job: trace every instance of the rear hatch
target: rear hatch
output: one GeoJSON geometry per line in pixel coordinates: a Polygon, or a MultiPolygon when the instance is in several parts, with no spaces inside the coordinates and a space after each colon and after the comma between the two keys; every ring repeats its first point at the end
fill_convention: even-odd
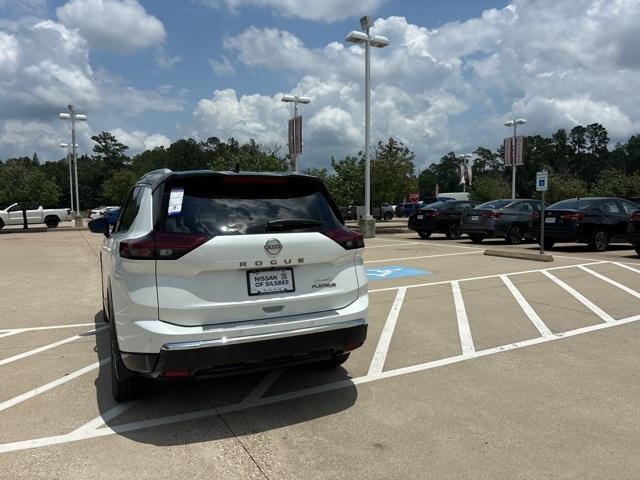
{"type": "Polygon", "coordinates": [[[545,221],[545,231],[550,234],[557,233],[569,233],[573,232],[578,224],[584,219],[586,210],[593,204],[593,200],[589,199],[569,199],[556,203],[545,209],[544,213],[545,221]]]}
{"type": "Polygon", "coordinates": [[[330,311],[343,308],[357,300],[359,288],[355,265],[364,245],[361,236],[345,228],[338,219],[339,213],[320,181],[311,177],[297,176],[219,174],[196,177],[179,177],[168,180],[164,188],[160,226],[158,230],[156,273],[160,320],[184,326],[211,325],[330,311]],[[172,244],[188,244],[187,251],[177,258],[163,259],[163,248],[167,256],[173,256],[172,244]]]}

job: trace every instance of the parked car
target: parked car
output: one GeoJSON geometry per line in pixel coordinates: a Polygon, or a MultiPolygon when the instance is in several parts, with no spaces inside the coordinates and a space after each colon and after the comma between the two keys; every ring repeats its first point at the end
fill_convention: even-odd
{"type": "Polygon", "coordinates": [[[107,218],[109,225],[115,225],[118,219],[121,209],[120,207],[108,207],[103,215],[104,218],[107,218]]]}
{"type": "Polygon", "coordinates": [[[633,246],[637,254],[640,256],[640,206],[631,216],[628,227],[628,240],[633,246]]]}
{"type": "Polygon", "coordinates": [[[386,221],[390,221],[394,216],[394,208],[387,203],[383,203],[377,207],[372,205],[372,210],[371,215],[380,220],[386,221]]]}
{"type": "Polygon", "coordinates": [[[403,216],[408,217],[414,213],[415,213],[421,208],[423,204],[420,202],[408,202],[403,204],[403,216]]]}
{"type": "Polygon", "coordinates": [[[420,237],[427,240],[434,233],[444,233],[448,239],[458,239],[461,235],[461,231],[460,227],[463,215],[474,207],[474,203],[467,201],[446,200],[433,203],[423,207],[416,213],[410,216],[408,222],[408,228],[417,232],[420,237]]]}
{"type": "Polygon", "coordinates": [[[446,198],[454,200],[460,200],[469,201],[470,197],[468,192],[443,192],[438,195],[438,200],[441,200],[446,198]]]}
{"type": "Polygon", "coordinates": [[[509,244],[519,244],[526,239],[531,239],[535,236],[532,230],[534,218],[539,217],[542,202],[532,199],[502,199],[487,202],[479,205],[464,214],[461,229],[462,233],[466,233],[474,243],[481,243],[485,238],[502,237],[509,244]]]}
{"type": "MultiPolygon", "coordinates": [[[[45,209],[41,206],[35,208],[26,210],[27,224],[44,224],[49,228],[56,228],[61,221],[66,221],[71,220],[71,213],[70,209],[45,209]]],[[[0,229],[7,225],[23,225],[23,213],[22,208],[18,203],[14,203],[0,212],[0,229]]]]}
{"type": "Polygon", "coordinates": [[[93,219],[99,218],[103,216],[108,209],[118,208],[114,206],[101,206],[90,210],[87,213],[88,218],[93,219]]]}
{"type": "Polygon", "coordinates": [[[344,220],[356,220],[357,216],[356,207],[352,205],[348,205],[350,206],[343,206],[339,207],[340,212],[344,220]]]}
{"type": "Polygon", "coordinates": [[[586,198],[574,198],[560,201],[548,207],[545,211],[545,229],[544,246],[548,249],[552,248],[555,243],[564,242],[570,242],[587,243],[595,251],[606,251],[610,243],[629,243],[628,232],[631,215],[640,208],[639,206],[627,200],[610,197],[588,197],[586,198]]]}
{"type": "Polygon", "coordinates": [[[102,271],[102,300],[111,331],[111,373],[113,397],[122,402],[144,395],[153,379],[218,375],[311,362],[337,367],[348,359],[349,352],[361,346],[366,339],[368,301],[366,272],[363,263],[363,236],[346,228],[339,220],[339,211],[321,180],[307,175],[200,171],[172,172],[166,168],[143,176],[131,190],[112,232],[105,217],[88,222],[90,230],[105,236],[100,258],[102,271]]]}

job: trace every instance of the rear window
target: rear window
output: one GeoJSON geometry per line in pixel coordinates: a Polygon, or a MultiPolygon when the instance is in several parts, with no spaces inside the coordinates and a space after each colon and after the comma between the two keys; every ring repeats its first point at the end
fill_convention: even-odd
{"type": "Polygon", "coordinates": [[[549,206],[548,209],[569,209],[578,210],[587,208],[591,206],[596,201],[593,199],[569,199],[560,201],[549,206]]]}
{"type": "Polygon", "coordinates": [[[168,184],[163,210],[162,231],[176,233],[197,233],[215,236],[220,235],[260,234],[269,232],[314,231],[321,231],[341,225],[324,193],[321,185],[316,181],[298,178],[276,177],[252,177],[248,176],[228,177],[217,177],[205,176],[178,180],[168,184]]]}
{"type": "Polygon", "coordinates": [[[494,200],[492,201],[486,202],[475,207],[475,209],[499,209],[503,208],[513,202],[510,200],[494,200]]]}
{"type": "Polygon", "coordinates": [[[428,210],[426,209],[433,210],[439,210],[445,207],[451,200],[447,200],[445,201],[439,201],[426,205],[421,208],[421,210],[428,210]]]}

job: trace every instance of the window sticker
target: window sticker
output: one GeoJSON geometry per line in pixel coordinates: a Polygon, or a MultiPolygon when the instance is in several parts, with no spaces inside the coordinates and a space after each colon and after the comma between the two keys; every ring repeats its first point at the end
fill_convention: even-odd
{"type": "Polygon", "coordinates": [[[170,193],[169,203],[168,208],[168,215],[171,216],[180,215],[181,213],[184,194],[184,188],[173,188],[170,193]]]}

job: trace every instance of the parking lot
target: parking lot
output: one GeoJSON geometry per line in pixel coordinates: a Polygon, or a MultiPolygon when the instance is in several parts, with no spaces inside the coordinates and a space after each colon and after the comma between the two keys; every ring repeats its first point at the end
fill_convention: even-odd
{"type": "Polygon", "coordinates": [[[425,242],[412,233],[382,235],[367,241],[365,260],[370,280],[369,339],[341,368],[330,370],[309,366],[224,378],[177,382],[161,386],[150,398],[118,405],[111,399],[108,332],[101,317],[99,254],[101,237],[85,231],[2,235],[0,241],[3,263],[0,278],[0,466],[3,478],[200,478],[268,478],[272,479],[331,478],[638,478],[640,433],[640,259],[627,246],[598,255],[579,245],[558,245],[553,263],[484,256],[484,249],[492,246],[535,252],[533,243],[507,248],[500,240],[474,245],[467,238],[449,242],[438,234],[425,242]]]}

